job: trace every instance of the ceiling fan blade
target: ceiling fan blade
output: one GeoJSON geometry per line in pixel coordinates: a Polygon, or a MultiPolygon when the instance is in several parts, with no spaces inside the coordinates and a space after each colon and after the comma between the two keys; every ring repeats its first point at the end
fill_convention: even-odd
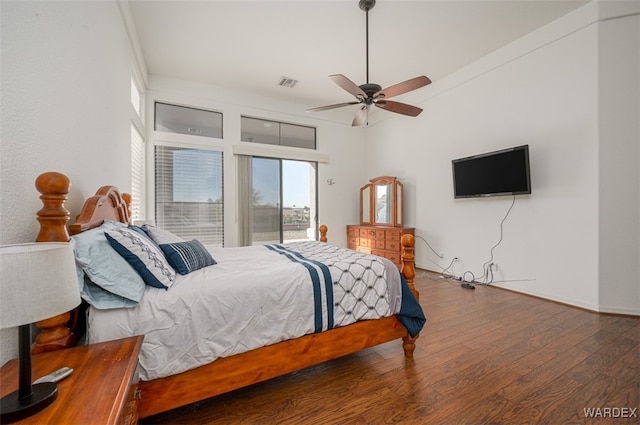
{"type": "Polygon", "coordinates": [[[342,74],[335,74],[329,76],[335,83],[348,92],[357,97],[361,96],[366,98],[367,96],[363,90],[357,85],[342,74]]]}
{"type": "Polygon", "coordinates": [[[393,85],[375,93],[373,97],[382,96],[386,99],[403,94],[430,84],[431,80],[425,76],[421,76],[393,85]]]}
{"type": "Polygon", "coordinates": [[[397,113],[414,117],[418,116],[423,110],[415,106],[399,102],[393,101],[381,100],[375,103],[375,105],[380,108],[389,111],[397,113]]]}
{"type": "Polygon", "coordinates": [[[358,104],[361,103],[357,101],[353,101],[351,102],[347,102],[336,104],[329,105],[307,109],[306,112],[314,112],[328,110],[341,107],[358,104]]]}
{"type": "Polygon", "coordinates": [[[367,121],[369,108],[369,107],[370,106],[365,104],[360,107],[353,120],[352,125],[353,126],[359,126],[363,124],[367,121]]]}

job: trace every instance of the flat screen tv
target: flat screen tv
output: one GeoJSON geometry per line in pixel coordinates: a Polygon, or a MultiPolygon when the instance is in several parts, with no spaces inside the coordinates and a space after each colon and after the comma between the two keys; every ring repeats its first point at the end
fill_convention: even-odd
{"type": "Polygon", "coordinates": [[[523,145],[506,149],[453,160],[452,164],[454,188],[454,198],[462,198],[507,195],[531,194],[529,158],[529,152],[528,145],[523,145]]]}

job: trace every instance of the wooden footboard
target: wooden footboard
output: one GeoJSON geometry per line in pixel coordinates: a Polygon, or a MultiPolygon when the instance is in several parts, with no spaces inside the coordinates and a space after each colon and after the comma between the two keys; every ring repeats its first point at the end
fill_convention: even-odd
{"type": "MultiPolygon", "coordinates": [[[[350,354],[387,342],[402,338],[402,345],[406,357],[412,359],[417,337],[412,338],[396,316],[379,319],[363,321],[323,332],[308,335],[226,358],[218,359],[211,363],[177,375],[139,383],[141,398],[139,402],[139,413],[142,418],[176,408],[318,364],[350,354]]],[[[415,270],[413,261],[414,237],[409,235],[401,241],[404,247],[402,272],[415,296],[419,295],[414,285],[415,270]]]]}
{"type": "Polygon", "coordinates": [[[218,395],[318,364],[386,342],[406,336],[407,332],[394,316],[382,319],[358,322],[351,325],[283,342],[226,358],[218,359],[207,365],[166,378],[140,382],[141,398],[139,402],[139,413],[142,418],[218,395]]]}
{"type": "MultiPolygon", "coordinates": [[[[349,354],[383,343],[402,338],[405,357],[412,358],[416,339],[409,336],[406,330],[394,316],[381,319],[364,321],[264,347],[231,357],[219,359],[207,365],[165,378],[140,382],[141,397],[139,401],[139,417],[145,417],[192,403],[349,354]]],[[[45,207],[38,213],[41,229],[38,241],[69,241],[66,225],[70,214],[64,207],[70,185],[69,178],[59,173],[46,173],[38,178],[37,186],[45,207]]],[[[88,199],[76,221],[70,228],[73,234],[101,225],[104,219],[117,220],[128,224],[129,218],[127,203],[130,197],[121,195],[116,187],[103,185],[93,197],[88,199]]],[[[414,285],[415,270],[414,261],[414,237],[406,234],[402,239],[403,250],[401,271],[415,297],[420,296],[414,285]]],[[[60,348],[70,343],[66,339],[63,345],[49,344],[45,350],[60,348]]],[[[321,241],[326,242],[327,226],[321,225],[321,241]]]]}

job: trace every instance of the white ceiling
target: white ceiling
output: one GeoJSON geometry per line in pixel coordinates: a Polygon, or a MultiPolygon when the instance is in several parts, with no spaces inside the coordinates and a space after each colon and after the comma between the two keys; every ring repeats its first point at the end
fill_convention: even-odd
{"type": "MultiPolygon", "coordinates": [[[[327,77],[331,74],[343,74],[359,85],[366,82],[365,13],[358,7],[358,0],[222,1],[215,0],[201,1],[134,0],[129,3],[149,73],[216,85],[313,107],[353,100],[352,96],[337,86],[327,77]],[[284,88],[277,85],[283,75],[300,81],[294,88],[284,88]]],[[[495,1],[473,0],[468,1],[454,0],[379,0],[369,14],[369,81],[386,87],[423,74],[435,81],[588,2],[584,0],[501,0],[495,1]]]]}

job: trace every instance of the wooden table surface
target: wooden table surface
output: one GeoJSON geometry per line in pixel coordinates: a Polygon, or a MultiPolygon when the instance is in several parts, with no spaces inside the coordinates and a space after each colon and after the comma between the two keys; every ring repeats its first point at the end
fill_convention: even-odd
{"type": "MultiPolygon", "coordinates": [[[[32,377],[34,381],[39,378],[65,366],[75,370],[71,375],[58,383],[58,397],[49,407],[15,424],[97,424],[104,425],[117,423],[124,409],[138,362],[139,351],[143,340],[143,335],[106,342],[82,346],[34,355],[32,359],[32,377]]],[[[0,370],[0,395],[4,396],[18,389],[18,360],[14,359],[6,363],[0,370]]]]}

